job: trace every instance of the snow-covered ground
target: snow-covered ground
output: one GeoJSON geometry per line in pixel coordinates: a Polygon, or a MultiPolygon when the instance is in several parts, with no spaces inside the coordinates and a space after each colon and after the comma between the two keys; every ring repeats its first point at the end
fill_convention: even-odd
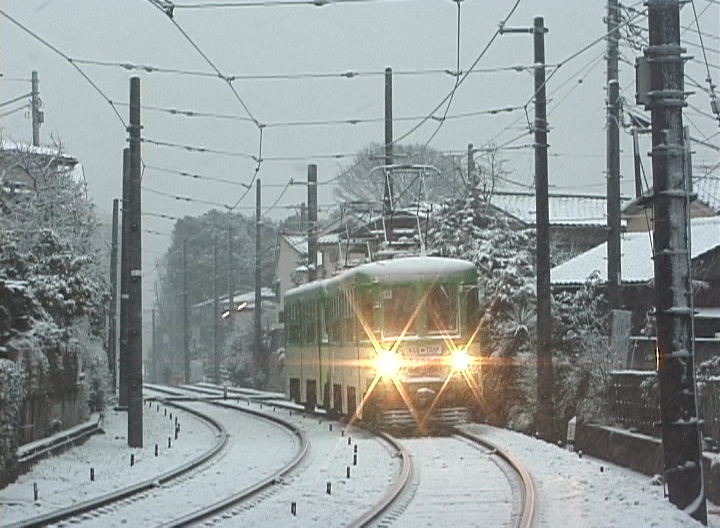
{"type": "MultiPolygon", "coordinates": [[[[94,437],[83,445],[61,455],[42,461],[15,483],[0,491],[0,524],[70,504],[170,469],[206,450],[214,441],[214,434],[201,422],[181,411],[182,434],[170,450],[165,447],[173,429],[169,418],[154,405],[145,412],[145,449],[133,450],[126,446],[126,415],[108,412],[104,425],[107,434],[94,437]],[[33,503],[33,483],[38,483],[40,499],[33,503]],[[89,482],[89,467],[95,467],[96,482],[89,482]],[[136,453],[136,466],[129,468],[129,455],[136,453]],[[160,443],[160,457],[154,457],[154,442],[160,443]]],[[[574,526],[581,527],[644,526],[701,526],[663,499],[663,487],[653,485],[649,477],[600,461],[579,456],[575,453],[513,432],[472,424],[467,429],[503,446],[528,466],[538,489],[538,525],[542,527],[574,526]]],[[[351,445],[339,425],[304,417],[298,412],[291,418],[302,426],[311,442],[311,456],[296,475],[289,478],[276,490],[218,523],[224,526],[274,527],[279,526],[341,526],[375,503],[396,477],[399,464],[379,443],[358,430],[348,430],[352,436],[351,445]],[[352,466],[353,445],[359,445],[358,466],[352,466]],[[332,495],[327,495],[327,482],[332,482],[332,495]],[[291,514],[291,502],[296,502],[296,515],[291,514]],[[345,478],[348,465],[351,469],[351,479],[345,478]]],[[[484,494],[466,487],[467,475],[475,466],[469,460],[456,475],[446,475],[443,505],[439,504],[433,521],[432,505],[408,502],[397,522],[404,526],[430,526],[447,524],[447,508],[454,508],[453,527],[477,525],[477,504],[484,494]],[[471,494],[474,501],[473,510],[462,516],[471,494]]],[[[411,441],[423,448],[413,455],[420,473],[452,466],[451,461],[467,456],[448,443],[436,442],[431,438],[411,441]]],[[[167,521],[167,516],[152,517],[146,508],[142,508],[143,527],[167,521]]],[[[215,499],[215,491],[197,486],[196,495],[215,499]]],[[[267,452],[261,440],[251,442],[259,456],[267,452]]],[[[138,526],[139,517],[126,517],[126,526],[138,526]]],[[[710,526],[720,528],[720,516],[711,515],[710,526]]],[[[387,516],[382,525],[396,525],[387,516]]]]}

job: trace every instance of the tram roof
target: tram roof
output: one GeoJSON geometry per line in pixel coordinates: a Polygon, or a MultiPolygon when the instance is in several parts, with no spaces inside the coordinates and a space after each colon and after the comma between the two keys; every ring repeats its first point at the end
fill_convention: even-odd
{"type": "Polygon", "coordinates": [[[287,291],[285,296],[293,296],[305,294],[316,290],[323,291],[346,282],[352,282],[358,279],[364,279],[368,282],[385,283],[397,283],[412,280],[421,280],[430,281],[445,277],[456,277],[477,272],[474,263],[465,260],[432,256],[413,256],[361,264],[329,279],[320,280],[298,286],[287,291]]]}

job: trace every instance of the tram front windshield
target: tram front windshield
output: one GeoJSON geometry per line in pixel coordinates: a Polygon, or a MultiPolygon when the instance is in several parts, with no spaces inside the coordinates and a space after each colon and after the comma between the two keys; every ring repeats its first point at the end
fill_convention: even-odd
{"type": "Polygon", "coordinates": [[[418,300],[415,287],[390,287],[383,290],[383,329],[384,337],[411,336],[417,335],[416,309],[418,300]]]}

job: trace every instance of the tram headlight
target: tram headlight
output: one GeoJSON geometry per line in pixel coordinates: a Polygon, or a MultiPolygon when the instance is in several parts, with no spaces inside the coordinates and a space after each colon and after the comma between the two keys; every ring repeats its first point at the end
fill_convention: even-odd
{"type": "Polygon", "coordinates": [[[396,377],[401,366],[401,361],[398,355],[392,351],[380,350],[375,360],[375,367],[378,373],[382,377],[396,377]]]}
{"type": "Polygon", "coordinates": [[[451,360],[451,366],[454,371],[464,371],[470,368],[472,360],[471,356],[467,352],[466,350],[459,349],[452,353],[451,360]]]}

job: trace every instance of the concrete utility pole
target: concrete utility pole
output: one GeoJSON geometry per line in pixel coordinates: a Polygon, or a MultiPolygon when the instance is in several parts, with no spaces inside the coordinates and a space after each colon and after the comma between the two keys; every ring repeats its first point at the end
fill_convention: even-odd
{"type": "Polygon", "coordinates": [[[308,188],[307,190],[308,194],[308,281],[311,282],[317,280],[317,220],[318,216],[317,203],[317,166],[314,164],[309,164],[307,168],[308,188]]]}
{"type": "Polygon", "coordinates": [[[233,259],[232,230],[232,226],[229,222],[228,227],[228,273],[227,277],[228,289],[228,307],[230,315],[228,318],[228,324],[232,324],[231,322],[232,314],[234,310],[234,292],[235,286],[234,282],[233,259]]]}
{"type": "Polygon", "coordinates": [[[123,151],[123,191],[121,221],[122,225],[121,230],[120,300],[120,330],[118,371],[119,369],[119,407],[127,410],[128,402],[128,318],[129,288],[129,227],[130,221],[129,217],[130,189],[130,151],[126,147],[123,151]]]}
{"type": "Polygon", "coordinates": [[[607,29],[607,106],[606,110],[607,118],[606,124],[607,142],[606,146],[607,166],[607,200],[608,232],[607,250],[608,296],[610,309],[617,309],[621,307],[621,224],[620,189],[620,158],[619,135],[620,103],[618,73],[618,48],[620,35],[618,30],[620,23],[618,0],[608,0],[607,29]]]}
{"type": "Polygon", "coordinates": [[[156,318],[156,312],[154,308],[152,311],[152,373],[152,379],[154,383],[159,383],[158,368],[158,348],[157,341],[156,318]]]}
{"type": "Polygon", "coordinates": [[[534,69],[535,109],[534,132],[536,213],[536,265],[537,315],[536,319],[537,337],[537,414],[535,419],[537,428],[542,437],[548,438],[553,425],[553,370],[551,340],[551,327],[552,323],[550,277],[550,238],[549,225],[547,139],[548,126],[546,118],[546,92],[544,36],[548,30],[544,26],[543,17],[535,17],[533,26],[529,28],[501,28],[501,33],[533,33],[534,51],[534,69]]]}
{"type": "Polygon", "coordinates": [[[261,178],[256,178],[256,234],[255,257],[255,300],[254,315],[255,337],[255,354],[256,364],[260,367],[261,371],[267,374],[268,362],[263,353],[262,346],[262,320],[261,305],[262,301],[261,282],[261,229],[262,225],[261,216],[261,178]]]}
{"type": "Polygon", "coordinates": [[[33,146],[39,146],[40,142],[40,126],[44,119],[44,113],[40,110],[41,102],[39,95],[39,80],[37,71],[33,70],[31,73],[31,103],[32,125],[32,141],[33,146]]]}
{"type": "Polygon", "coordinates": [[[216,385],[220,385],[220,334],[219,324],[220,320],[219,297],[218,255],[218,243],[217,238],[214,238],[213,254],[214,272],[214,279],[213,283],[214,289],[213,314],[213,338],[214,360],[214,382],[216,385]]]}
{"type": "Polygon", "coordinates": [[[116,389],[116,371],[117,319],[117,307],[118,297],[117,293],[118,277],[118,239],[119,217],[119,200],[114,198],[113,203],[110,268],[111,296],[109,314],[109,321],[108,344],[107,348],[108,366],[111,379],[112,392],[115,393],[116,389]]]}
{"type": "Polygon", "coordinates": [[[130,83],[129,149],[130,157],[130,166],[129,177],[130,189],[128,245],[129,284],[128,317],[128,446],[133,447],[143,447],[143,420],[142,373],[143,369],[142,328],[142,251],[141,240],[142,236],[141,211],[141,146],[140,77],[131,77],[130,83]]]}
{"type": "Polygon", "coordinates": [[[648,0],[649,45],[645,50],[650,76],[646,107],[651,110],[654,228],[655,303],[657,327],[657,358],[660,400],[661,426],[665,475],[670,502],[704,524],[708,523],[703,483],[701,438],[697,411],[695,386],[691,275],[688,233],[688,213],[689,199],[686,178],[686,151],[683,130],[682,108],[686,105],[684,86],[684,50],[680,45],[680,2],[676,0],[648,0]]]}
{"type": "Polygon", "coordinates": [[[183,336],[184,358],[184,384],[190,384],[190,330],[189,325],[190,321],[189,312],[189,287],[187,259],[187,241],[184,237],[182,244],[182,262],[183,284],[183,336]]]}
{"type": "Polygon", "coordinates": [[[383,214],[386,226],[386,240],[391,241],[392,237],[392,224],[389,217],[392,215],[393,203],[393,196],[394,192],[391,166],[394,164],[393,141],[393,120],[392,97],[392,68],[388,67],[385,70],[385,134],[384,138],[385,144],[385,163],[386,167],[384,173],[385,179],[384,183],[383,214]]]}

